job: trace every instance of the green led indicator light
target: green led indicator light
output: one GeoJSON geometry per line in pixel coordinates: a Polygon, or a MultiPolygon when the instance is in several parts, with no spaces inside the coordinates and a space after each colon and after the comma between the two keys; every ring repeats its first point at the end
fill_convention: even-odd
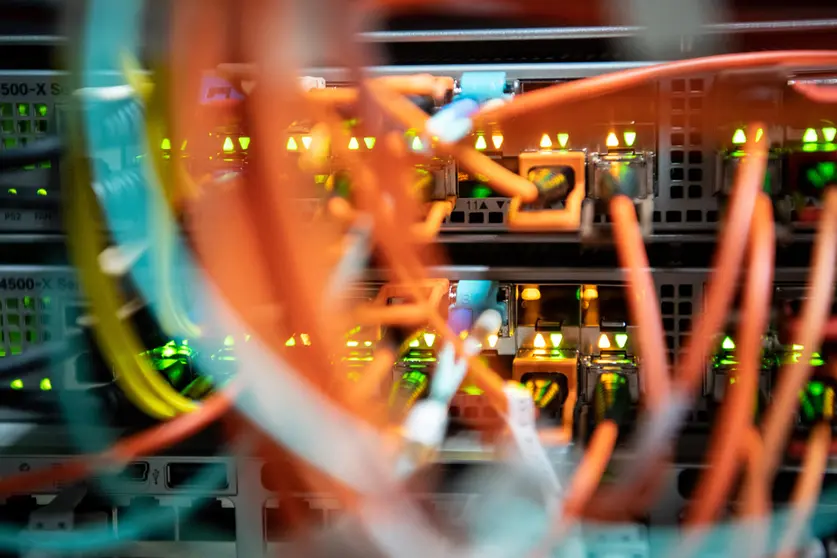
{"type": "Polygon", "coordinates": [[[47,190],[42,188],[41,188],[36,191],[36,192],[38,196],[47,196],[47,190]]]}
{"type": "Polygon", "coordinates": [[[25,117],[28,116],[29,110],[28,111],[29,107],[28,104],[18,104],[17,107],[19,116],[25,117]]]}
{"type": "Polygon", "coordinates": [[[483,150],[487,149],[487,143],[484,136],[480,135],[481,136],[478,136],[476,141],[475,148],[478,150],[483,150]]]}
{"type": "Polygon", "coordinates": [[[375,145],[376,141],[376,137],[364,137],[363,139],[364,143],[369,150],[373,149],[375,145]]]}
{"type": "Polygon", "coordinates": [[[46,117],[48,114],[48,109],[47,105],[43,104],[36,104],[35,106],[37,114],[41,117],[46,117]]]}
{"type": "Polygon", "coordinates": [[[225,337],[224,341],[224,345],[228,347],[234,346],[234,340],[233,336],[229,335],[225,337]]]}
{"type": "Polygon", "coordinates": [[[49,378],[43,378],[40,382],[40,389],[43,391],[48,391],[52,390],[52,386],[51,381],[49,378]]]}
{"type": "Polygon", "coordinates": [[[827,185],[837,182],[837,163],[836,163],[830,161],[818,163],[815,168],[810,169],[806,172],[806,176],[809,182],[818,188],[823,188],[827,185]]]}
{"type": "Polygon", "coordinates": [[[557,136],[558,141],[559,145],[561,148],[565,148],[568,144],[569,138],[569,134],[567,133],[559,133],[557,136]]]}
{"type": "Polygon", "coordinates": [[[818,140],[818,136],[816,130],[812,128],[807,128],[804,133],[802,140],[805,143],[816,143],[818,140]]]}
{"type": "Polygon", "coordinates": [[[234,145],[231,137],[227,137],[224,142],[223,147],[223,151],[227,153],[235,151],[234,150],[234,145]]]}
{"type": "Polygon", "coordinates": [[[746,143],[746,136],[745,132],[743,128],[740,128],[735,131],[732,139],[732,143],[736,145],[742,145],[746,143]]]}
{"type": "Polygon", "coordinates": [[[16,379],[12,381],[11,380],[10,386],[12,389],[17,390],[23,389],[24,385],[22,380],[20,379],[16,379]]]}
{"type": "Polygon", "coordinates": [[[554,334],[550,334],[550,340],[553,347],[559,347],[563,339],[563,335],[560,333],[552,333],[554,334]]]}
{"type": "Polygon", "coordinates": [[[616,342],[616,343],[619,348],[624,348],[628,340],[628,335],[624,333],[618,333],[613,336],[616,342]]]}
{"type": "Polygon", "coordinates": [[[824,385],[820,382],[811,382],[809,385],[809,391],[812,395],[817,396],[822,395],[824,391],[824,385]]]}
{"type": "Polygon", "coordinates": [[[171,142],[169,138],[164,138],[161,143],[161,149],[164,150],[170,150],[171,148],[171,142]]]}
{"type": "Polygon", "coordinates": [[[732,339],[728,336],[726,337],[725,337],[722,343],[722,349],[727,350],[734,350],[736,346],[732,339]]]}
{"type": "Polygon", "coordinates": [[[469,395],[478,396],[483,394],[485,392],[479,388],[475,386],[465,386],[462,390],[465,394],[469,395]]]}
{"type": "Polygon", "coordinates": [[[13,195],[17,195],[18,193],[17,189],[15,188],[9,188],[7,191],[8,194],[13,195]]]}
{"type": "Polygon", "coordinates": [[[248,149],[251,142],[251,138],[246,136],[242,136],[238,138],[238,141],[240,145],[243,150],[247,150],[248,149]]]}
{"type": "Polygon", "coordinates": [[[833,127],[826,127],[821,129],[824,140],[829,143],[834,141],[837,136],[837,128],[833,127]]]}
{"type": "Polygon", "coordinates": [[[472,198],[484,199],[490,197],[493,191],[487,186],[483,185],[478,185],[473,188],[472,193],[472,198]]]}
{"type": "Polygon", "coordinates": [[[414,151],[422,151],[424,148],[423,144],[418,136],[416,136],[413,140],[411,146],[414,151]]]}
{"type": "Polygon", "coordinates": [[[623,135],[624,142],[627,147],[632,147],[636,140],[637,134],[633,131],[626,131],[623,135]]]}

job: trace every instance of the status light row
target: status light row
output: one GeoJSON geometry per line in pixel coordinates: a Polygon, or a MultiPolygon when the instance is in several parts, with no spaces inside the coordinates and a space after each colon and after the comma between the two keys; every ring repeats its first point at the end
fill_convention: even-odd
{"type": "MultiPolygon", "coordinates": [[[[636,131],[625,131],[622,136],[625,147],[631,147],[635,144],[637,137],[636,131]]],[[[488,149],[488,142],[484,134],[478,132],[475,142],[475,148],[478,150],[484,150],[488,149]]],[[[554,145],[552,138],[549,134],[543,133],[538,146],[542,149],[551,149],[554,145]]],[[[619,138],[615,132],[610,132],[607,136],[605,142],[607,146],[613,148],[621,146],[619,138]]],[[[556,136],[558,146],[563,149],[567,148],[570,137],[568,133],[558,133],[556,136]]],[[[494,149],[499,150],[503,144],[505,137],[501,134],[492,134],[490,137],[494,149]]]]}
{"type": "MultiPolygon", "coordinates": [[[[534,347],[538,349],[543,349],[547,347],[547,343],[546,339],[542,333],[536,333],[533,343],[534,347]]],[[[606,333],[602,333],[599,338],[597,346],[601,349],[610,349],[612,346],[611,341],[606,333]]],[[[624,348],[628,340],[628,335],[625,333],[617,333],[613,336],[617,346],[621,349],[624,348]]],[[[553,348],[558,348],[561,344],[564,336],[560,333],[550,333],[549,340],[553,348]]]]}
{"type": "MultiPolygon", "coordinates": [[[[291,151],[298,151],[302,148],[306,150],[310,149],[313,139],[309,134],[297,137],[290,136],[286,143],[286,150],[291,151]]],[[[419,135],[409,135],[408,140],[413,151],[422,151],[425,147],[419,135]]],[[[625,131],[622,136],[625,147],[632,147],[635,143],[638,134],[633,131],[625,131]]],[[[475,149],[482,151],[488,149],[488,140],[484,134],[477,134],[475,142],[475,149]]],[[[620,140],[615,132],[609,132],[605,142],[608,147],[614,148],[620,146],[620,140]]],[[[223,148],[224,153],[232,153],[237,150],[233,138],[228,136],[224,139],[223,148]]],[[[539,145],[540,149],[551,149],[554,145],[551,136],[545,133],[541,138],[539,145]]],[[[499,150],[504,142],[504,136],[500,134],[491,134],[490,139],[494,149],[499,150]]],[[[556,137],[558,146],[563,149],[567,147],[570,137],[568,133],[558,133],[556,137]]],[[[348,140],[348,150],[361,150],[361,140],[354,136],[348,140]]],[[[362,143],[367,150],[372,150],[376,143],[376,137],[362,137],[362,143]]],[[[249,149],[251,138],[246,136],[242,136],[237,139],[241,149],[245,151],[249,149]]],[[[166,138],[161,142],[161,150],[170,151],[172,147],[170,139],[166,138]]],[[[180,148],[185,151],[187,144],[185,140],[180,148]]]]}
{"type": "MultiPolygon", "coordinates": [[[[802,142],[806,144],[818,143],[820,138],[816,129],[812,128],[807,128],[804,132],[802,138],[802,142]]],[[[837,127],[825,127],[821,129],[822,137],[827,143],[832,143],[837,137],[837,127]]],[[[742,145],[746,143],[747,139],[746,132],[742,127],[735,130],[731,141],[735,145],[742,145]]],[[[760,141],[765,131],[761,128],[756,130],[756,142],[760,141]]]]}
{"type": "MultiPolygon", "coordinates": [[[[805,130],[802,139],[803,143],[816,143],[820,140],[817,131],[813,128],[809,128],[805,130]]],[[[821,130],[823,139],[829,143],[833,142],[837,136],[837,128],[833,127],[826,127],[821,130]]]]}

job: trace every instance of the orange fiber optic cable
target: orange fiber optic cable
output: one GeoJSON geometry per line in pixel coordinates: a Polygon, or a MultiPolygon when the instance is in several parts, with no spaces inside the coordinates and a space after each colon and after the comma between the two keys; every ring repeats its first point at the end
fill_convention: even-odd
{"type": "Polygon", "coordinates": [[[793,492],[788,512],[789,516],[784,526],[784,531],[779,539],[778,558],[790,558],[794,556],[801,534],[815,507],[821,490],[823,479],[825,475],[831,441],[831,424],[821,423],[814,427],[808,442],[808,447],[793,492]]]}
{"type": "Polygon", "coordinates": [[[669,62],[657,65],[611,73],[576,81],[567,82],[528,93],[517,98],[513,102],[483,111],[475,119],[478,126],[491,122],[499,122],[552,108],[564,103],[600,96],[646,83],[650,81],[687,75],[737,70],[758,67],[773,67],[781,68],[815,66],[819,67],[837,64],[837,51],[775,51],[756,53],[720,55],[669,62]]]}
{"type": "Polygon", "coordinates": [[[233,401],[241,389],[240,383],[233,382],[224,391],[211,396],[194,412],[184,414],[124,439],[118,441],[110,448],[98,454],[78,457],[56,466],[0,478],[0,494],[26,493],[47,484],[70,483],[93,473],[121,468],[139,456],[152,454],[174,445],[199,432],[225,415],[233,406],[233,401]]]}
{"type": "MultiPolygon", "coordinates": [[[[733,297],[746,247],[757,198],[763,184],[767,160],[767,139],[762,137],[760,142],[752,141],[745,146],[746,154],[736,177],[729,203],[728,213],[718,240],[712,273],[708,281],[704,311],[699,314],[681,358],[677,365],[676,388],[690,394],[700,383],[703,372],[703,365],[718,332],[722,325],[733,297]]],[[[758,122],[750,126],[750,131],[765,127],[758,122]]],[[[755,132],[747,135],[755,138],[755,132]]]]}
{"type": "Polygon", "coordinates": [[[762,192],[758,197],[752,226],[749,236],[749,263],[745,285],[744,304],[737,337],[738,342],[737,365],[734,378],[735,384],[728,385],[720,413],[716,416],[714,432],[709,450],[707,467],[702,474],[695,493],[701,495],[689,509],[686,521],[689,526],[700,526],[713,520],[726,501],[742,459],[741,448],[747,444],[747,437],[742,435],[751,427],[759,384],[759,373],[762,357],[762,336],[767,325],[772,289],[774,244],[773,215],[771,201],[762,192]]]}
{"type": "Polygon", "coordinates": [[[802,308],[800,322],[805,326],[798,329],[799,339],[793,340],[804,347],[799,359],[781,369],[776,387],[773,391],[773,400],[767,411],[762,427],[765,446],[765,457],[769,478],[773,479],[773,474],[782,457],[782,451],[791,427],[798,402],[798,394],[811,374],[810,359],[822,343],[823,329],[829,315],[834,288],[835,270],[837,263],[837,187],[826,190],[823,210],[814,247],[810,285],[802,308]]]}
{"type": "Polygon", "coordinates": [[[624,196],[615,196],[610,203],[610,211],[614,229],[613,235],[621,267],[625,270],[628,286],[628,303],[633,317],[638,326],[638,335],[639,355],[641,359],[641,373],[646,376],[644,382],[649,407],[659,408],[670,390],[670,383],[667,359],[664,351],[665,343],[659,304],[650,271],[647,256],[637,220],[633,203],[630,199],[624,196]]]}
{"type": "Polygon", "coordinates": [[[805,97],[809,100],[820,103],[837,103],[837,88],[830,86],[820,86],[796,82],[791,86],[794,90],[805,97]]]}

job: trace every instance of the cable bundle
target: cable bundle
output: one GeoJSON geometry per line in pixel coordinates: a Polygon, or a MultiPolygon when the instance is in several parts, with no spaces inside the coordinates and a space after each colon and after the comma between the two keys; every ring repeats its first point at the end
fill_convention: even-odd
{"type": "MultiPolygon", "coordinates": [[[[334,9],[347,23],[334,39],[356,87],[303,90],[294,56],[278,56],[277,38],[293,33],[291,8],[253,1],[240,6],[241,44],[230,45],[218,30],[229,24],[228,2],[175,3],[172,56],[153,84],[136,68],[129,39],[108,41],[131,29],[136,2],[119,6],[100,0],[91,2],[78,96],[83,116],[78,126],[87,145],[71,144],[73,169],[67,204],[72,254],[97,319],[96,336],[127,396],[146,413],[167,422],[118,443],[108,451],[58,468],[1,479],[0,492],[23,491],[48,481],[77,479],[171,445],[235,410],[262,434],[265,458],[292,456],[292,467],[316,489],[332,491],[378,551],[391,555],[475,555],[533,552],[572,542],[577,522],[589,515],[620,517],[640,514],[651,502],[669,446],[693,400],[716,335],[721,331],[743,269],[745,278],[736,385],[723,402],[697,498],[686,516],[686,534],[676,552],[693,552],[729,497],[736,475],[744,474],[741,517],[765,521],[770,511],[769,490],[790,429],[799,392],[810,373],[810,359],[821,343],[833,289],[837,239],[837,192],[827,191],[814,253],[810,294],[802,311],[801,358],[783,370],[761,427],[752,422],[773,271],[774,229],[771,202],[762,192],[769,140],[754,121],[722,229],[705,303],[681,359],[672,368],[666,359],[662,319],[633,202],[617,195],[610,202],[614,241],[628,288],[630,313],[638,326],[645,415],[634,441],[637,457],[612,486],[595,494],[618,437],[618,374],[599,390],[602,412],[582,458],[571,477],[561,480],[548,462],[535,421],[535,409],[478,358],[481,342],[500,328],[486,312],[465,339],[451,329],[444,314],[446,286],[430,277],[427,269],[443,260],[433,242],[453,200],[425,203],[417,193],[415,167],[435,160],[453,161],[511,200],[523,231],[569,231],[581,212],[582,196],[571,193],[564,208],[526,216],[525,206],[539,201],[539,189],[457,137],[428,132],[442,126],[407,98],[410,94],[444,98],[454,88],[451,80],[429,76],[371,79],[361,69],[372,55],[352,39],[359,17],[341,2],[334,9]],[[543,496],[539,506],[526,505],[515,522],[539,525],[524,535],[509,526],[474,525],[465,542],[445,535],[422,514],[403,483],[409,474],[432,460],[444,437],[449,401],[467,373],[504,420],[513,475],[533,479],[543,496]],[[238,378],[201,402],[177,390],[151,366],[146,350],[118,314],[129,303],[101,265],[107,250],[115,250],[126,263],[122,268],[167,333],[210,355],[225,336],[249,341],[234,343],[238,378]],[[379,395],[396,356],[387,346],[376,348],[353,384],[343,358],[345,335],[361,318],[365,325],[413,328],[427,324],[438,338],[439,360],[432,376],[415,373],[405,423],[395,423],[379,395]],[[248,137],[248,157],[242,171],[217,177],[196,163],[188,172],[176,148],[232,125],[242,126],[248,137]],[[312,219],[299,210],[298,200],[318,197],[307,173],[324,173],[335,160],[351,182],[351,201],[335,196],[312,219]],[[373,251],[403,303],[355,302],[350,293],[373,251]],[[248,93],[242,99],[197,107],[193,97],[205,69],[216,67],[248,93]],[[83,159],[115,144],[126,153],[135,148],[152,155],[112,176],[102,163],[83,159]],[[287,157],[284,130],[309,122],[311,146],[298,158],[287,157]],[[244,67],[220,66],[233,45],[256,64],[244,67]],[[374,151],[362,155],[350,146],[357,137],[378,138],[374,151]],[[107,71],[122,73],[125,84],[101,86],[94,76],[107,71]],[[115,246],[106,247],[91,216],[101,213],[115,246]],[[135,265],[135,252],[150,254],[151,270],[135,265]],[[188,285],[189,302],[177,296],[172,286],[188,285]],[[406,132],[423,147],[408,150],[406,132]],[[112,27],[109,35],[93,37],[103,24],[112,27]],[[343,123],[347,114],[357,122],[350,133],[343,123]],[[111,108],[115,117],[99,121],[96,116],[111,108]],[[167,158],[155,147],[168,142],[167,158]],[[415,404],[424,390],[432,396],[415,404]]],[[[476,127],[562,109],[568,103],[682,75],[771,67],[781,70],[837,65],[837,52],[791,51],[698,58],[559,84],[499,102],[473,106],[445,122],[476,127]]],[[[791,513],[775,549],[762,537],[755,543],[766,552],[793,550],[816,498],[830,443],[830,429],[814,427],[791,513]]],[[[215,378],[227,373],[218,359],[205,359],[202,373],[215,378]]],[[[819,102],[833,102],[823,92],[800,86],[795,89],[819,102]]]]}

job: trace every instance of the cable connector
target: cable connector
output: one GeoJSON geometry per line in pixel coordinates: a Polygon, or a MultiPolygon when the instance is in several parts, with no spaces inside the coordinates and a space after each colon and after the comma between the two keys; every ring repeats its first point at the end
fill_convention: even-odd
{"type": "Polygon", "coordinates": [[[463,98],[446,105],[426,122],[426,131],[429,136],[434,136],[447,143],[454,143],[462,139],[471,132],[473,125],[471,116],[480,110],[479,103],[473,99],[463,98]]]}
{"type": "Polygon", "coordinates": [[[472,99],[481,104],[496,99],[505,99],[511,97],[519,88],[519,82],[515,81],[507,84],[506,72],[481,72],[467,72],[463,73],[456,89],[456,98],[465,98],[472,99]]]}
{"type": "Polygon", "coordinates": [[[503,388],[508,402],[507,424],[513,440],[525,465],[529,467],[541,480],[547,501],[552,505],[557,505],[557,497],[562,490],[561,484],[555,471],[539,438],[536,425],[536,408],[530,392],[517,382],[510,382],[503,388]]]}
{"type": "Polygon", "coordinates": [[[432,381],[429,395],[430,399],[437,401],[447,406],[450,402],[458,389],[467,372],[467,359],[456,359],[456,354],[454,348],[450,343],[446,343],[437,356],[437,364],[432,381]]]}

